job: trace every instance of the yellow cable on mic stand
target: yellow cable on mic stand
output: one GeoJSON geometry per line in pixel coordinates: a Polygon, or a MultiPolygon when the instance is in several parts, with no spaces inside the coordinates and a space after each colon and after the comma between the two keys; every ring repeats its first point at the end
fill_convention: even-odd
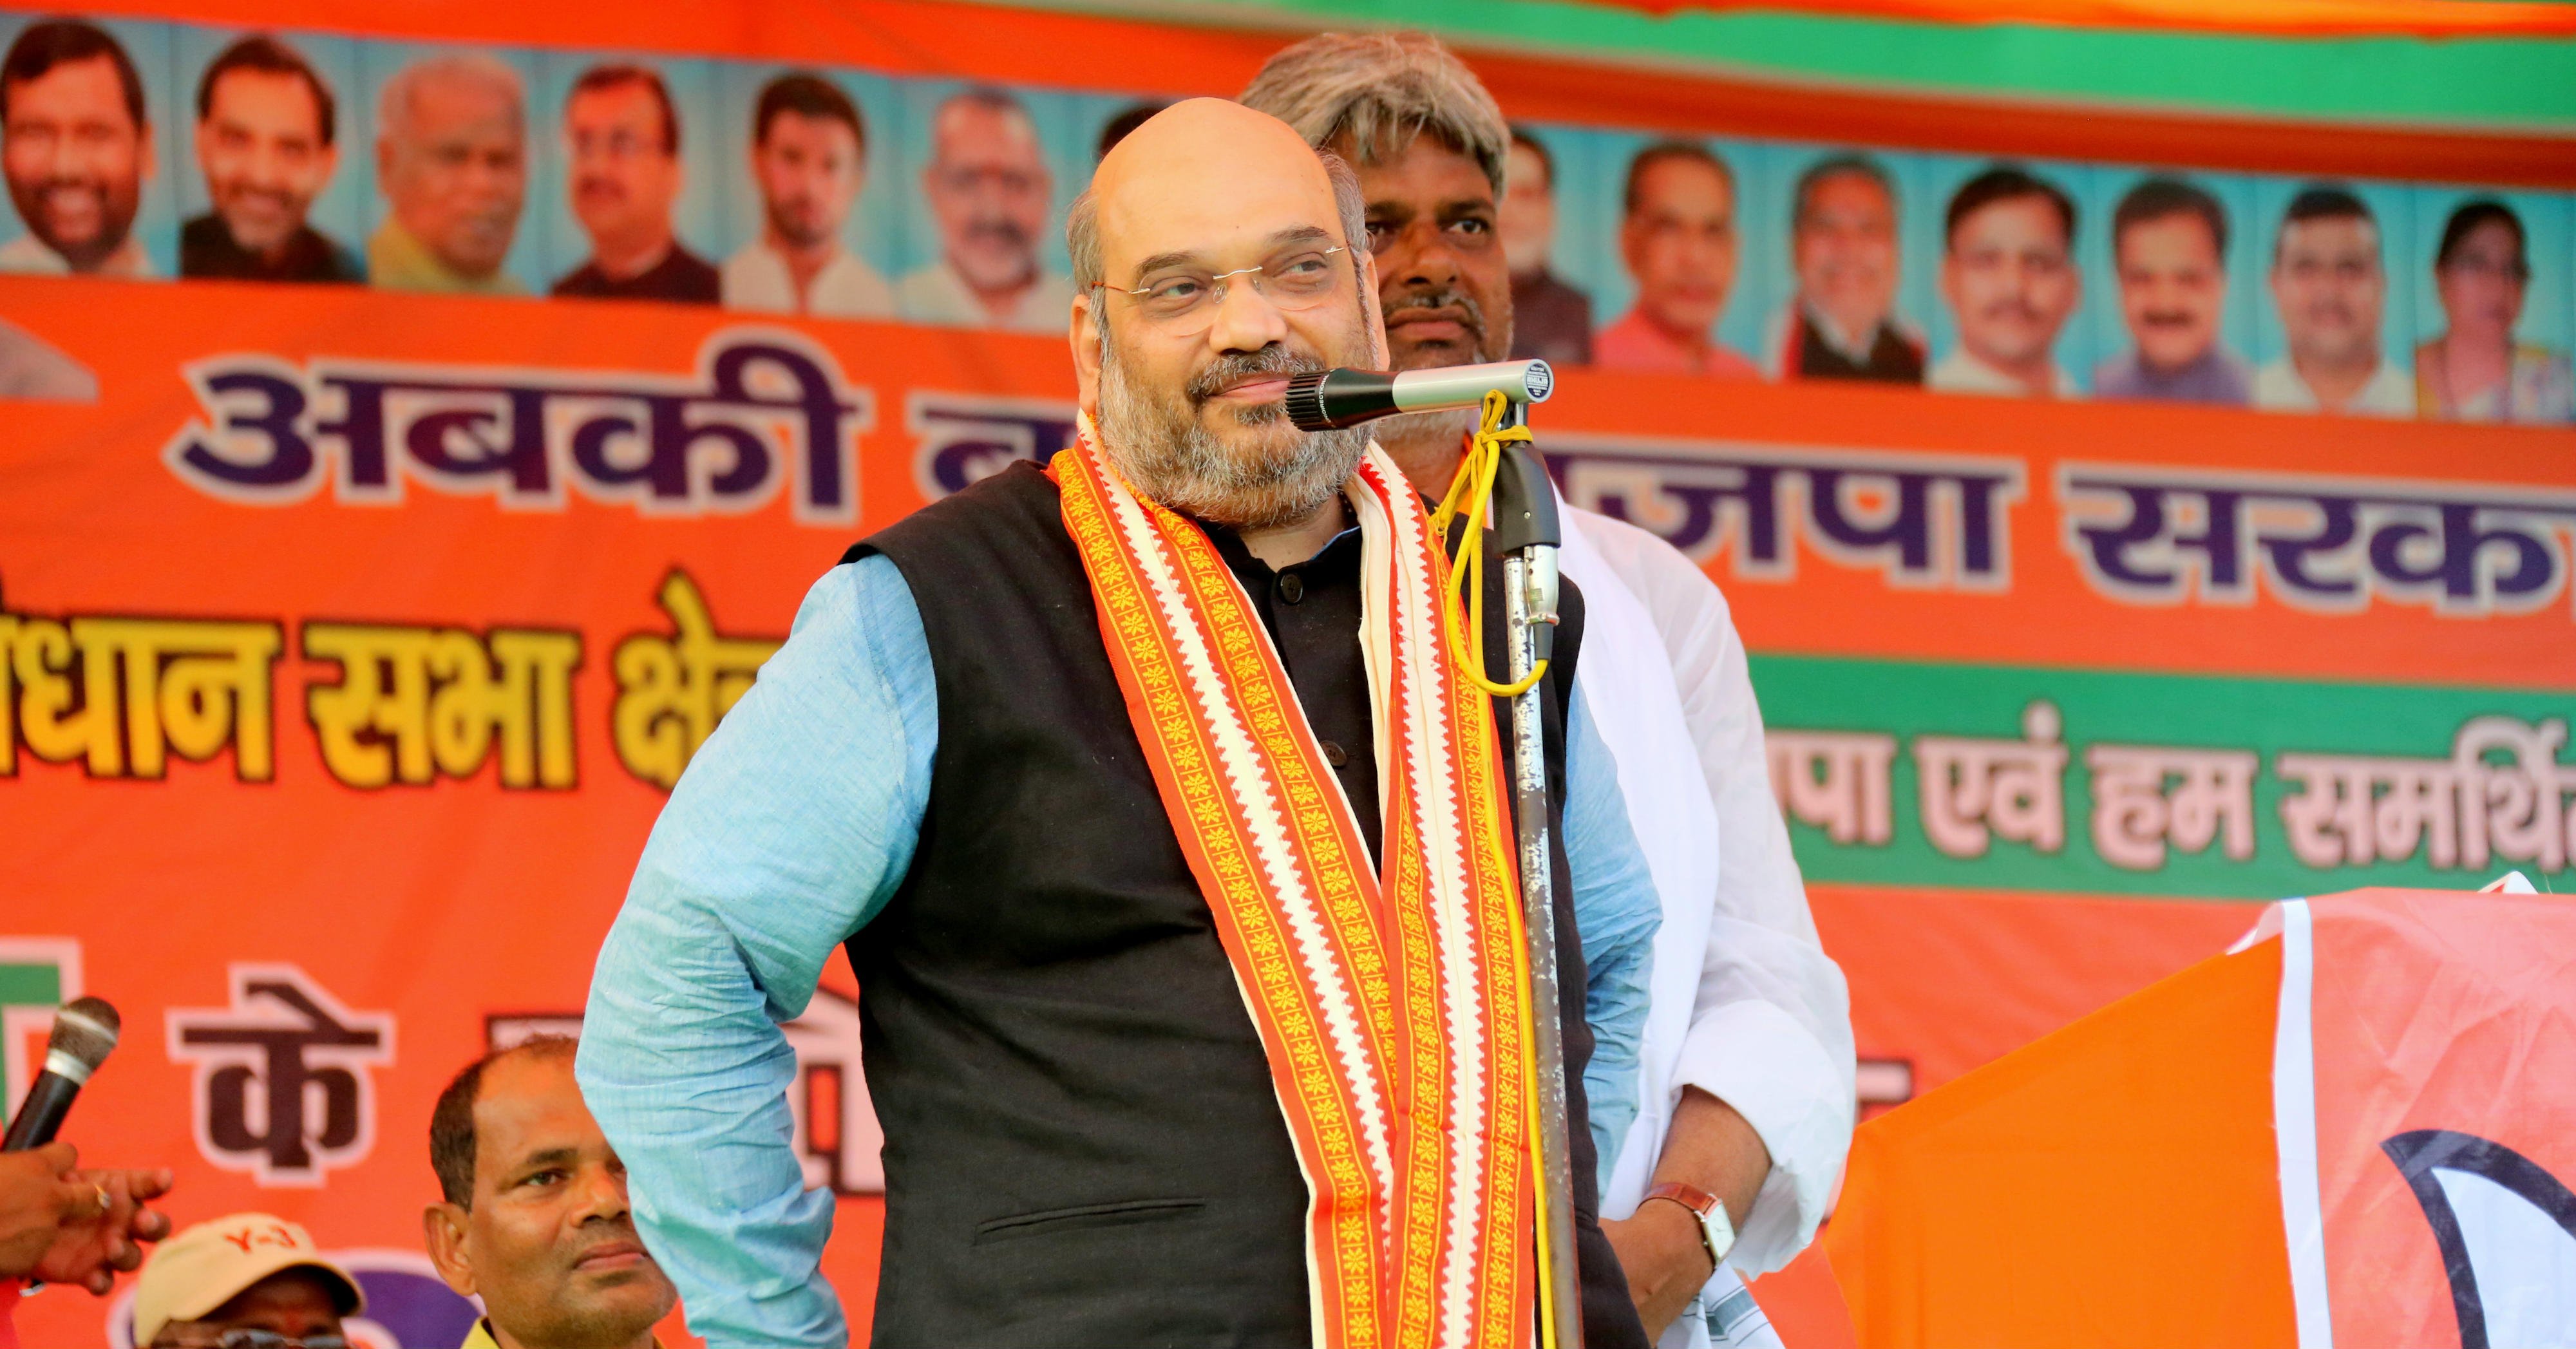
{"type": "Polygon", "coordinates": [[[1543,678],[1548,662],[1541,658],[1525,678],[1510,684],[1496,684],[1487,673],[1483,635],[1483,531],[1505,443],[1532,443],[1533,434],[1527,425],[1499,428],[1509,402],[1499,391],[1486,393],[1477,430],[1446,497],[1431,515],[1431,527],[1443,536],[1463,510],[1467,524],[1451,556],[1453,584],[1463,576],[1467,583],[1468,628],[1463,635],[1455,622],[1455,610],[1449,610],[1447,624],[1455,658],[1474,685],[1490,696],[1514,698],[1543,678]]]}
{"type": "MultiPolygon", "coordinates": [[[[1509,404],[1502,392],[1488,392],[1481,410],[1480,423],[1448,494],[1431,516],[1432,527],[1444,536],[1463,510],[1467,524],[1451,557],[1453,585],[1462,576],[1467,584],[1467,632],[1460,632],[1454,605],[1444,611],[1454,657],[1471,683],[1490,696],[1515,697],[1532,688],[1545,673],[1549,662],[1541,658],[1522,680],[1500,685],[1487,675],[1482,622],[1482,535],[1505,444],[1533,442],[1532,431],[1525,425],[1504,429],[1499,426],[1509,404]]],[[[1524,1127],[1533,1184],[1539,1337],[1541,1349],[1557,1349],[1553,1267],[1558,1254],[1552,1250],[1536,1069],[1535,1019],[1526,928],[1517,904],[1511,907],[1511,947],[1515,953],[1514,993],[1521,1032],[1522,1087],[1526,1108],[1524,1127]]]]}

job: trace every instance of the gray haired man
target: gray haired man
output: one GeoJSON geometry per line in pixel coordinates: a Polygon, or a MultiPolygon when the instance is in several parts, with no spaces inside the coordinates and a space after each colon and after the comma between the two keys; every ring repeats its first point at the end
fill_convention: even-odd
{"type": "Polygon", "coordinates": [[[897,282],[894,299],[902,316],[910,321],[1050,334],[1064,326],[1075,292],[1070,280],[1047,270],[1040,250],[1054,186],[1034,119],[1017,95],[998,88],[974,87],[948,97],[932,116],[931,162],[922,169],[921,191],[939,232],[940,257],[897,282]]]}
{"type": "MultiPolygon", "coordinates": [[[[1602,1213],[1648,1330],[1666,1347],[1777,1343],[1738,1277],[1780,1268],[1812,1238],[1842,1165],[1852,1126],[1854,1061],[1845,981],[1820,945],[1767,776],[1759,711],[1725,601],[1707,575],[1660,538],[1595,513],[1571,508],[1562,564],[1590,601],[1581,686],[1618,764],[1618,779],[1663,905],[1643,1044],[1618,1053],[1606,1033],[1584,1083],[1603,1169],[1602,1213]]],[[[1509,268],[1495,226],[1510,141],[1501,112],[1475,75],[1425,34],[1324,34],[1274,55],[1241,97],[1358,166],[1393,365],[1405,370],[1501,359],[1511,346],[1509,268]]],[[[1455,474],[1469,423],[1458,414],[1428,414],[1382,422],[1378,438],[1422,493],[1441,497],[1455,474]]]]}
{"type": "Polygon", "coordinates": [[[377,287],[402,290],[514,295],[527,293],[524,284],[503,270],[524,201],[528,175],[525,104],[520,78],[509,66],[486,54],[458,53],[428,57],[403,68],[381,90],[376,174],[389,208],[385,223],[368,242],[369,281],[377,287]]]}

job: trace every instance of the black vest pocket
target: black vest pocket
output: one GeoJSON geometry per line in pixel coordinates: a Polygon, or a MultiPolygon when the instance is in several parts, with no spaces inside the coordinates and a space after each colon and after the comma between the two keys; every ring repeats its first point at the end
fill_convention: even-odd
{"type": "Polygon", "coordinates": [[[1195,1217],[1206,1208],[1205,1201],[1194,1199],[1149,1199],[1087,1205],[1009,1216],[978,1223],[971,1243],[978,1246],[1025,1237],[1179,1220],[1195,1217]]]}

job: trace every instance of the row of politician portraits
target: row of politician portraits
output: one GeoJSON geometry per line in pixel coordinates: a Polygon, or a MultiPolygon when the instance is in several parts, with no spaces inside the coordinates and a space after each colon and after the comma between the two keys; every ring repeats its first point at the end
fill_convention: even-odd
{"type": "MultiPolygon", "coordinates": [[[[350,283],[417,291],[636,298],[774,312],[1061,332],[1071,292],[1061,218],[1100,152],[1154,107],[1123,96],[1014,89],[727,60],[634,58],[0,14],[0,146],[16,219],[0,224],[0,270],[350,283]]],[[[1508,191],[1490,230],[1514,270],[1515,351],[1573,365],[1724,377],[1880,381],[1979,394],[2150,399],[2421,418],[2563,423],[2576,411],[2567,354],[2576,320],[2576,232],[2565,195],[1990,160],[1541,125],[1516,129],[1508,191]]]]}

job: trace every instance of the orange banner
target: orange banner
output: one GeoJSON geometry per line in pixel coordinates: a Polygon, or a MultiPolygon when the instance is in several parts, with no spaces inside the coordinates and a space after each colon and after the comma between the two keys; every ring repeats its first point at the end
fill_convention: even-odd
{"type": "MultiPolygon", "coordinates": [[[[50,1000],[85,989],[121,999],[138,1034],[84,1101],[77,1133],[98,1159],[183,1164],[182,1217],[260,1206],[288,1211],[336,1247],[408,1250],[432,1184],[422,1139],[436,1088],[485,1045],[578,1016],[590,962],[665,787],[786,626],[802,590],[855,538],[964,476],[1057,447],[1069,384],[1059,346],[1041,339],[643,309],[216,286],[118,288],[104,305],[96,282],[0,279],[0,306],[102,374],[99,405],[13,407],[0,515],[0,635],[10,646],[11,753],[0,788],[14,843],[7,963],[55,971],[50,1000]],[[333,1026],[376,1037],[363,1049],[314,1048],[257,1070],[345,1073],[352,1115],[252,1123],[210,1084],[239,1051],[197,1048],[200,1029],[284,1022],[316,1037],[333,1026]]],[[[2419,428],[2204,412],[2008,407],[1901,392],[1814,393],[1577,373],[1543,413],[1543,442],[1657,447],[1656,456],[1767,455],[1808,472],[1854,444],[1901,444],[1927,472],[2012,477],[1992,542],[2008,584],[1962,584],[1963,538],[1949,533],[1950,575],[1909,582],[1903,557],[1830,548],[1806,524],[1788,569],[1745,568],[1739,540],[1711,558],[1751,646],[1891,659],[2450,680],[2467,674],[2564,691],[2576,677],[2569,603],[2467,619],[2397,597],[2321,612],[2256,589],[2239,603],[2132,603],[2088,576],[2062,502],[2063,447],[2165,474],[2275,472],[2284,482],[2402,475],[2422,458],[2419,428]]],[[[2218,944],[2242,917],[2200,906],[2094,902],[1822,886],[1816,904],[1830,947],[1852,971],[1867,1090],[1900,1100],[2218,944]]],[[[872,1283],[874,1162],[845,971],[798,1032],[809,1170],[851,1195],[828,1267],[860,1317],[872,1283]]],[[[2477,465],[2481,492],[2534,490],[2563,476],[2552,432],[2444,431],[2477,465]]],[[[94,1343],[99,1313],[75,1293],[50,1292],[21,1313],[33,1343],[94,1343]]],[[[1579,496],[1591,464],[1564,464],[1579,496]]]]}
{"type": "MultiPolygon", "coordinates": [[[[96,1162],[178,1167],[181,1221],[261,1207],[302,1222],[372,1282],[367,1346],[454,1345],[467,1304],[442,1290],[417,1250],[430,1104],[451,1073],[491,1045],[577,1024],[594,955],[665,793],[786,631],[804,590],[856,539],[1014,459],[1043,460],[1070,442],[1072,384],[1062,337],[674,304],[404,294],[368,287],[0,275],[0,369],[59,396],[0,400],[0,1065],[13,1103],[50,1007],[86,991],[123,1007],[128,1041],[84,1096],[69,1133],[96,1162]]],[[[2222,947],[2257,899],[2376,883],[2456,885],[2511,867],[2576,884],[2569,717],[2576,686],[2576,430],[2155,404],[1988,398],[1899,387],[1696,378],[1569,366],[1534,423],[1568,498],[1654,529],[1703,564],[1726,592],[1771,723],[1770,764],[1828,948],[1850,972],[1865,1105],[1901,1102],[2222,947]]],[[[241,27],[282,26],[345,73],[343,175],[366,158],[368,104],[421,43],[490,44],[559,93],[597,41],[702,65],[682,105],[745,114],[760,83],[724,60],[827,62],[918,131],[931,85],[1001,79],[1092,118],[1140,95],[1234,91],[1282,37],[904,0],[385,9],[352,38],[342,8],[294,0],[103,5],[161,25],[143,61],[161,125],[157,247],[173,255],[205,175],[182,156],[188,81],[241,27]],[[1068,70],[1115,69],[1117,88],[1067,91],[1068,70]]],[[[1767,253],[1786,260],[1787,195],[1814,142],[2568,187],[2576,172],[2554,142],[2107,117],[1998,119],[1970,102],[1824,99],[1741,83],[1479,54],[1510,112],[1561,124],[1607,201],[1627,147],[1663,130],[1765,137],[1727,149],[1765,193],[1767,253]]],[[[873,1292],[881,1178],[847,968],[789,1033],[801,1065],[790,1099],[809,1182],[843,1196],[826,1267],[861,1327],[873,1292]]],[[[559,158],[540,158],[513,279],[540,288],[582,259],[559,158]]],[[[52,1289],[18,1312],[29,1345],[123,1345],[120,1307],[52,1289]]],[[[896,273],[919,147],[893,148],[848,229],[896,273]]],[[[733,150],[705,148],[695,228],[737,244],[761,226],[733,150]]],[[[323,224],[352,246],[383,224],[375,194],[345,187],[323,224]]],[[[2437,221],[2460,191],[2396,185],[2377,198],[2437,221]]],[[[1911,206],[1910,269],[1937,268],[1936,210],[1911,206]]],[[[2065,176],[2107,215],[2114,169],[2080,164],[2065,176]]],[[[1053,153],[1061,211],[1095,126],[1053,153]]],[[[1907,185],[1966,167],[1926,154],[1896,162],[1907,185]]],[[[2283,184],[2237,186],[2270,212],[2283,184]]]]}

